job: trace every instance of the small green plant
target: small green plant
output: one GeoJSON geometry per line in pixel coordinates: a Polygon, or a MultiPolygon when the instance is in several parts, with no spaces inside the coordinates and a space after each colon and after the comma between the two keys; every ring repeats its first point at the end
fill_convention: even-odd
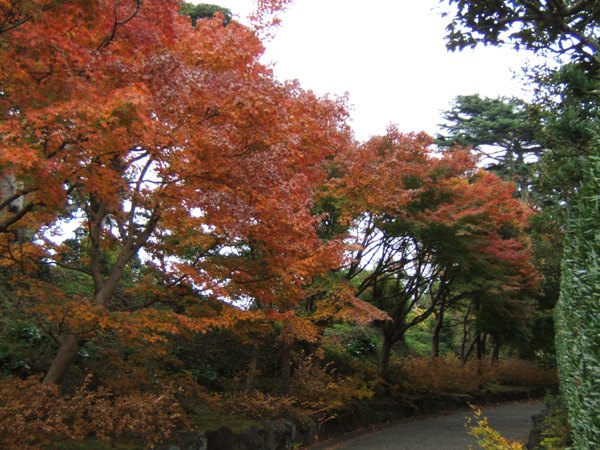
{"type": "Polygon", "coordinates": [[[568,417],[567,410],[560,396],[546,398],[546,402],[549,407],[549,411],[544,419],[542,429],[542,440],[538,449],[549,450],[562,450],[572,446],[572,440],[571,431],[568,422],[568,417]]]}
{"type": "Polygon", "coordinates": [[[361,357],[371,355],[376,355],[378,350],[377,344],[368,338],[367,336],[361,337],[353,338],[347,343],[345,347],[348,352],[357,357],[361,357]]]}

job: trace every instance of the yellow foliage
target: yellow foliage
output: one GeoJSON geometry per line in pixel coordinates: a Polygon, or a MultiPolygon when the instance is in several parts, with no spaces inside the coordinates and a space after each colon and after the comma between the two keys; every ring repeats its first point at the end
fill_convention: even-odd
{"type": "Polygon", "coordinates": [[[476,424],[473,424],[471,417],[467,421],[467,425],[470,429],[471,434],[476,437],[478,446],[485,450],[523,450],[524,446],[520,443],[511,441],[505,438],[498,432],[491,427],[487,418],[481,416],[481,410],[474,408],[476,424]]]}

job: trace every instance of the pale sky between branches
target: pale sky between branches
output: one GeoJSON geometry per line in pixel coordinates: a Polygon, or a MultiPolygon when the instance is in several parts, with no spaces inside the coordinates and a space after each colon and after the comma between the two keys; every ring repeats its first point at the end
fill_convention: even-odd
{"type": "MultiPolygon", "coordinates": [[[[320,95],[328,94],[341,95],[348,92],[353,127],[357,139],[365,140],[374,135],[383,134],[390,123],[397,124],[401,131],[425,131],[434,135],[441,120],[441,112],[449,108],[451,101],[458,95],[479,94],[490,97],[501,96],[529,97],[522,87],[522,81],[513,79],[530,55],[505,48],[482,47],[477,49],[451,53],[446,50],[444,36],[447,18],[442,18],[438,0],[296,0],[281,17],[282,23],[275,31],[275,37],[267,42],[263,63],[273,63],[275,76],[281,80],[298,79],[304,89],[311,90],[320,95]]],[[[238,20],[242,21],[254,9],[254,0],[210,0],[230,9],[238,20]]]]}

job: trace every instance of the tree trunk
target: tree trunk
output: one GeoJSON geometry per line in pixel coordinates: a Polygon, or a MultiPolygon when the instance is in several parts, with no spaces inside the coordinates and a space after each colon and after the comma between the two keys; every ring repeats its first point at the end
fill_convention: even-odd
{"type": "Polygon", "coordinates": [[[64,378],[67,371],[81,349],[85,341],[83,339],[73,335],[68,335],[63,341],[60,346],[58,352],[51,365],[46,375],[43,380],[43,384],[60,384],[64,378]]]}
{"type": "Polygon", "coordinates": [[[461,358],[464,366],[464,364],[466,364],[470,357],[477,343],[478,339],[478,335],[476,335],[468,346],[467,348],[466,343],[466,336],[464,337],[463,342],[461,353],[461,358]]]}
{"type": "Polygon", "coordinates": [[[393,342],[384,334],[384,339],[382,347],[381,372],[384,378],[386,378],[389,372],[389,364],[392,346],[393,346],[393,342]]]}
{"type": "Polygon", "coordinates": [[[472,348],[467,349],[467,343],[469,332],[468,321],[470,313],[474,303],[475,302],[471,301],[468,307],[464,317],[463,324],[463,333],[461,345],[461,358],[464,366],[469,358],[472,348]]]}
{"type": "Polygon", "coordinates": [[[486,339],[487,335],[481,332],[477,332],[477,358],[480,362],[484,357],[486,352],[485,346],[486,348],[486,339]]]}
{"type": "Polygon", "coordinates": [[[259,346],[255,345],[252,350],[251,357],[248,367],[248,371],[245,382],[245,390],[249,391],[254,389],[254,385],[256,376],[259,373],[257,369],[258,365],[259,350],[259,346]]]}
{"type": "Polygon", "coordinates": [[[291,355],[292,345],[284,342],[281,358],[282,368],[281,377],[282,375],[281,382],[282,382],[281,389],[282,395],[287,396],[290,394],[291,388],[291,355]]]}
{"type": "Polygon", "coordinates": [[[432,334],[432,358],[439,358],[440,336],[441,330],[443,326],[444,313],[444,309],[445,308],[441,307],[437,315],[435,325],[432,334]]]}
{"type": "Polygon", "coordinates": [[[500,349],[502,344],[496,341],[495,340],[491,355],[491,360],[492,364],[497,364],[499,360],[500,349]]]}
{"type": "Polygon", "coordinates": [[[463,335],[461,343],[461,351],[460,349],[461,359],[464,365],[468,359],[467,348],[467,334],[465,330],[463,330],[463,335]]]}
{"type": "MultiPolygon", "coordinates": [[[[101,270],[101,256],[103,224],[109,209],[107,205],[92,196],[91,201],[86,213],[90,226],[90,258],[89,268],[94,284],[94,296],[92,304],[106,306],[122,277],[129,263],[147,241],[155,229],[160,218],[160,208],[155,208],[147,222],[141,229],[134,232],[133,228],[125,240],[124,236],[123,247],[108,275],[104,276],[101,270]]],[[[57,354],[52,363],[50,368],[43,381],[45,383],[60,383],[64,377],[70,365],[74,360],[85,341],[83,338],[69,335],[64,340],[60,346],[57,354]]]]}

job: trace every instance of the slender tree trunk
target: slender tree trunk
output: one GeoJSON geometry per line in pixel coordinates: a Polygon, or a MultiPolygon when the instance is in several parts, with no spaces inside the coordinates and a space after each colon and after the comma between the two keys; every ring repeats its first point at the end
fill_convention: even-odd
{"type": "MultiPolygon", "coordinates": [[[[85,342],[85,339],[72,335],[67,335],[61,344],[48,372],[43,380],[44,385],[52,383],[57,384],[61,383],[67,371],[85,342]]],[[[99,278],[94,280],[96,292],[94,296],[93,303],[105,306],[116,287],[125,269],[127,261],[121,254],[120,258],[107,281],[100,283],[99,278]]],[[[126,256],[130,259],[133,252],[129,251],[126,256]]]]}
{"type": "Polygon", "coordinates": [[[477,332],[477,358],[480,362],[484,358],[486,351],[486,339],[487,335],[481,332],[477,332]]]}
{"type": "Polygon", "coordinates": [[[499,357],[500,353],[501,343],[495,340],[491,355],[491,360],[492,364],[497,364],[499,360],[499,357]]]}
{"type": "MultiPolygon", "coordinates": [[[[293,346],[295,341],[295,337],[289,320],[285,320],[283,323],[283,327],[280,339],[282,344],[281,361],[281,393],[284,397],[290,395],[291,389],[291,355],[293,346]]],[[[291,306],[288,304],[283,304],[280,310],[283,314],[291,310],[291,306]]]]}
{"type": "Polygon", "coordinates": [[[469,331],[468,326],[468,319],[472,308],[474,303],[475,302],[471,301],[468,307],[464,317],[463,324],[463,335],[461,345],[461,358],[464,365],[469,358],[471,350],[467,349],[467,343],[469,331]]]}
{"type": "Polygon", "coordinates": [[[483,375],[484,371],[483,367],[484,357],[486,353],[486,348],[487,334],[480,331],[477,334],[477,374],[480,380],[479,389],[483,389],[483,375]]]}
{"type": "Polygon", "coordinates": [[[435,325],[432,334],[432,358],[439,358],[440,336],[441,330],[443,326],[444,313],[445,311],[443,305],[439,311],[437,315],[435,325]]]}
{"type": "Polygon", "coordinates": [[[43,384],[60,384],[64,378],[67,371],[81,349],[85,341],[83,339],[73,335],[68,335],[62,342],[59,348],[58,352],[51,365],[46,375],[43,380],[43,384]]]}
{"type": "Polygon", "coordinates": [[[281,380],[282,383],[281,388],[282,394],[285,396],[289,395],[291,390],[291,357],[292,343],[285,343],[282,351],[281,360],[282,365],[281,380]]]}
{"type": "Polygon", "coordinates": [[[258,359],[260,350],[258,345],[254,345],[252,350],[251,357],[248,367],[248,371],[245,382],[245,390],[249,391],[254,389],[255,380],[258,373],[258,359]]]}
{"type": "Polygon", "coordinates": [[[467,362],[468,357],[467,352],[467,334],[466,330],[463,329],[463,335],[461,343],[461,348],[460,353],[463,364],[467,362]]]}
{"type": "MultiPolygon", "coordinates": [[[[67,335],[61,344],[48,372],[44,378],[43,383],[47,384],[49,383],[60,384],[62,381],[69,367],[72,363],[85,342],[85,339],[72,335],[67,335]]],[[[105,306],[116,287],[119,279],[125,267],[118,266],[119,277],[114,277],[104,284],[100,289],[96,286],[97,291],[93,299],[93,303],[105,306]]]]}
{"type": "Polygon", "coordinates": [[[464,364],[466,364],[470,357],[478,341],[478,335],[476,335],[472,340],[470,344],[466,348],[466,341],[465,343],[466,335],[464,340],[463,341],[463,351],[461,351],[461,358],[464,366],[464,364]]]}

